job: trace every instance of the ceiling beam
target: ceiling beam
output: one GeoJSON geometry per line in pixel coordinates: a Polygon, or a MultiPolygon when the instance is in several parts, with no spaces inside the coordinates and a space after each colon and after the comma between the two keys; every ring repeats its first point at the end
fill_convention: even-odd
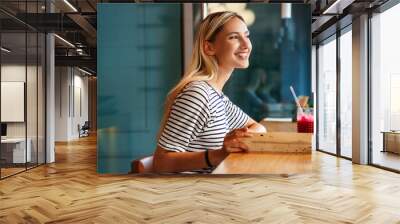
{"type": "Polygon", "coordinates": [[[96,42],[97,32],[96,28],[91,25],[86,18],[81,15],[78,12],[77,14],[73,13],[74,14],[67,14],[68,17],[72,20],[78,25],[82,28],[82,30],[91,38],[87,38],[86,42],[87,41],[91,46],[96,46],[96,42]]]}
{"type": "Polygon", "coordinates": [[[93,71],[97,71],[97,65],[96,58],[94,58],[90,56],[55,56],[55,65],[58,66],[74,66],[87,67],[91,69],[93,71]]]}
{"type": "Polygon", "coordinates": [[[354,0],[337,0],[329,4],[323,11],[322,9],[322,14],[342,14],[344,9],[346,8],[354,2],[356,1],[354,0]]]}

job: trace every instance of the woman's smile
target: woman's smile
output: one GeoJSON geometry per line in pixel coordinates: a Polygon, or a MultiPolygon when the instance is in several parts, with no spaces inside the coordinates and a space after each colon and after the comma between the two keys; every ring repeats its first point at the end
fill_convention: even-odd
{"type": "Polygon", "coordinates": [[[234,54],[239,57],[239,58],[243,60],[247,60],[249,56],[249,53],[251,52],[238,52],[234,54]]]}

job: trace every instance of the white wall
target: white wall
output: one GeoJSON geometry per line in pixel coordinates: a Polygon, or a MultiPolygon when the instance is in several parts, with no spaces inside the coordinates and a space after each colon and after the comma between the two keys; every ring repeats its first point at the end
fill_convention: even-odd
{"type": "Polygon", "coordinates": [[[78,128],[78,124],[83,125],[88,119],[88,77],[75,68],[69,67],[56,67],[55,109],[55,141],[67,141],[79,138],[78,128]]]}
{"type": "Polygon", "coordinates": [[[68,100],[69,100],[68,91],[70,80],[69,71],[67,67],[56,67],[55,70],[55,141],[64,141],[68,140],[68,120],[69,114],[68,109],[69,105],[68,100]]]}
{"type": "MultiPolygon", "coordinates": [[[[27,103],[29,108],[27,112],[28,128],[28,138],[30,133],[36,132],[36,123],[37,117],[36,113],[31,112],[36,110],[37,103],[36,94],[36,66],[29,66],[25,67],[25,65],[10,64],[8,65],[1,65],[1,81],[11,81],[26,82],[25,78],[27,69],[28,87],[27,88],[27,103]],[[32,128],[32,130],[29,129],[32,128]]],[[[7,137],[25,137],[25,122],[7,122],[7,137]]],[[[8,108],[2,108],[2,110],[6,110],[8,108]]]]}
{"type": "MultiPolygon", "coordinates": [[[[25,65],[21,65],[15,64],[13,65],[2,65],[1,68],[1,80],[4,81],[18,81],[25,82],[25,65]]],[[[14,122],[10,123],[7,123],[7,137],[25,137],[25,123],[23,122],[14,122]]],[[[7,108],[2,108],[0,109],[4,110],[7,108]]],[[[31,67],[28,67],[29,71],[31,67]]]]}
{"type": "MultiPolygon", "coordinates": [[[[31,154],[34,162],[39,158],[39,163],[44,163],[44,144],[45,146],[44,137],[45,132],[44,127],[45,123],[44,118],[44,87],[42,67],[40,66],[34,66],[28,65],[26,68],[25,64],[19,64],[16,63],[12,64],[3,64],[1,67],[1,81],[7,82],[24,82],[26,85],[26,104],[22,109],[25,114],[26,111],[26,121],[22,122],[7,122],[7,138],[24,138],[25,134],[30,141],[31,154]],[[40,153],[38,157],[36,153],[40,153]]],[[[10,108],[1,108],[1,110],[10,110],[10,108]]],[[[6,95],[1,97],[7,97],[6,95]]]]}

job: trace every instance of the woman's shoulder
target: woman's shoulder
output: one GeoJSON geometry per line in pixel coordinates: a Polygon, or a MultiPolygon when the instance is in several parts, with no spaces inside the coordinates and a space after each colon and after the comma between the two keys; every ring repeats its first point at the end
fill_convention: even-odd
{"type": "Polygon", "coordinates": [[[180,95],[191,95],[200,96],[208,100],[210,93],[210,89],[208,84],[204,81],[191,81],[185,86],[180,95]]]}
{"type": "Polygon", "coordinates": [[[209,86],[206,81],[192,81],[190,82],[185,86],[184,90],[194,90],[198,89],[202,90],[206,92],[209,92],[209,86]]]}

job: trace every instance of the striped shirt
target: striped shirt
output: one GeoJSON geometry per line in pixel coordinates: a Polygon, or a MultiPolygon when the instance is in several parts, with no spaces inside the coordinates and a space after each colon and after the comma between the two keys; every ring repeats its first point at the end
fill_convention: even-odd
{"type": "Polygon", "coordinates": [[[171,108],[170,115],[160,136],[158,143],[159,146],[167,150],[178,152],[195,152],[207,150],[222,149],[224,139],[227,133],[235,129],[244,127],[250,117],[235,105],[223,94],[218,92],[210,85],[204,81],[193,81],[185,86],[181,93],[177,96],[171,108]]]}

